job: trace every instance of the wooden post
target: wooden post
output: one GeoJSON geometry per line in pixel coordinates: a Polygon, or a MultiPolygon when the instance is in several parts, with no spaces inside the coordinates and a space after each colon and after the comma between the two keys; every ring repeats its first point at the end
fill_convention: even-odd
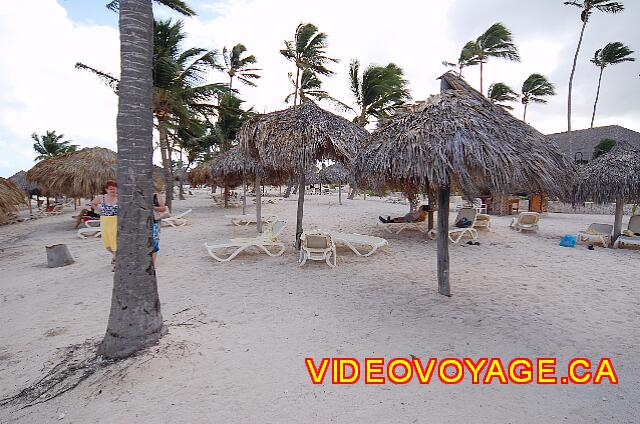
{"type": "Polygon", "coordinates": [[[438,292],[443,295],[447,296],[451,296],[449,278],[449,242],[448,238],[449,220],[449,210],[450,188],[447,186],[438,188],[438,215],[437,219],[438,223],[437,234],[437,263],[438,285],[438,292]]]}
{"type": "Polygon", "coordinates": [[[263,233],[262,227],[261,204],[260,176],[256,176],[254,189],[256,194],[256,207],[257,229],[257,233],[263,233]]]}
{"type": "Polygon", "coordinates": [[[614,229],[612,242],[615,242],[617,238],[621,235],[622,229],[622,224],[624,209],[624,201],[621,199],[617,199],[615,211],[614,229]]]}
{"type": "Polygon", "coordinates": [[[246,213],[246,205],[247,189],[247,185],[245,180],[243,177],[243,209],[242,214],[245,215],[246,213]]]}
{"type": "Polygon", "coordinates": [[[339,201],[339,205],[342,205],[341,194],[342,193],[341,188],[341,184],[339,184],[338,187],[339,201]]]}
{"type": "Polygon", "coordinates": [[[298,201],[297,214],[296,233],[296,237],[295,246],[298,251],[300,248],[300,238],[303,231],[303,212],[304,206],[305,184],[305,179],[304,170],[302,170],[299,182],[298,191],[298,201]]]}

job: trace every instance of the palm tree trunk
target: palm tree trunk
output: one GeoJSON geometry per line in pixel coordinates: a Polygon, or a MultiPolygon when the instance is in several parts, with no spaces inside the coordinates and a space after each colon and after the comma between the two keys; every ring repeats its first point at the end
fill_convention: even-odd
{"type": "Polygon", "coordinates": [[[158,125],[160,148],[163,167],[163,171],[165,179],[165,203],[169,210],[172,210],[173,188],[173,181],[171,161],[171,151],[168,140],[166,121],[162,118],[158,120],[158,125]]]}
{"type": "MultiPolygon", "coordinates": [[[[572,69],[570,76],[568,88],[568,111],[567,118],[568,128],[567,132],[571,132],[572,128],[571,127],[572,101],[572,92],[573,82],[577,61],[582,42],[587,20],[585,19],[582,27],[577,48],[575,53],[573,62],[572,69]]],[[[570,155],[573,155],[571,143],[570,144],[570,155]]]]}
{"type": "Polygon", "coordinates": [[[119,195],[118,249],[110,313],[106,333],[98,349],[98,354],[115,359],[128,357],[135,352],[157,341],[164,333],[155,270],[152,263],[152,182],[153,130],[152,97],[153,18],[151,0],[120,0],[120,20],[121,74],[117,122],[117,168],[119,195]]]}
{"type": "Polygon", "coordinates": [[[483,62],[481,59],[480,64],[480,93],[484,95],[483,90],[483,62]]]}
{"type": "Polygon", "coordinates": [[[247,192],[247,185],[244,177],[243,179],[243,207],[242,214],[245,215],[246,213],[246,206],[247,200],[246,202],[247,192]]]}
{"type": "Polygon", "coordinates": [[[181,167],[179,177],[179,200],[186,200],[184,196],[183,180],[183,176],[188,168],[184,168],[183,162],[182,161],[183,157],[182,148],[180,148],[179,153],[179,162],[181,167]]]}
{"type": "Polygon", "coordinates": [[[294,107],[297,103],[298,97],[299,81],[299,78],[300,68],[299,68],[296,63],[297,70],[296,73],[296,80],[294,98],[294,107]]]}
{"type": "Polygon", "coordinates": [[[526,115],[527,111],[528,103],[524,103],[524,107],[523,122],[526,123],[526,115]]]}
{"type": "Polygon", "coordinates": [[[599,94],[601,86],[601,82],[603,73],[604,67],[601,67],[599,77],[598,83],[597,92],[594,104],[592,118],[590,127],[593,128],[596,111],[597,103],[599,98],[599,94]]]}
{"type": "Polygon", "coordinates": [[[296,234],[295,248],[300,251],[300,238],[303,231],[303,213],[304,205],[305,183],[305,177],[304,170],[302,170],[299,182],[298,203],[297,211],[296,234]]]}

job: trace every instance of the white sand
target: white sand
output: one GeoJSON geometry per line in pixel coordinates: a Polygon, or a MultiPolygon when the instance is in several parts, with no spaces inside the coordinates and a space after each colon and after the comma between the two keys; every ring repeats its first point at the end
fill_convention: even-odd
{"type": "MultiPolygon", "coordinates": [[[[204,190],[176,204],[176,213],[192,207],[189,227],[162,229],[158,278],[164,318],[171,323],[203,321],[202,326],[173,326],[161,342],[119,378],[111,371],[104,371],[52,401],[23,410],[0,408],[0,422],[148,423],[498,423],[555,422],[640,423],[639,251],[558,247],[560,236],[585,228],[591,222],[614,222],[610,216],[552,214],[544,217],[538,234],[520,234],[507,228],[509,218],[493,218],[493,232],[480,231],[481,246],[451,245],[451,299],[436,294],[436,243],[413,231],[391,236],[375,225],[378,215],[402,215],[408,206],[385,203],[377,198],[346,200],[340,207],[335,196],[308,196],[305,211],[305,228],[318,227],[387,237],[390,245],[386,251],[363,259],[340,249],[337,268],[332,270],[322,263],[310,263],[300,269],[292,246],[279,258],[270,258],[262,254],[242,254],[229,263],[216,263],[206,254],[202,242],[254,234],[255,229],[232,226],[223,216],[240,211],[212,208],[204,190]],[[427,386],[417,384],[368,386],[361,382],[351,386],[311,385],[303,357],[410,357],[500,357],[507,361],[516,357],[556,356],[562,367],[572,356],[611,357],[621,384],[583,385],[471,385],[469,381],[448,387],[436,380],[427,386]]],[[[104,332],[109,310],[112,281],[109,258],[98,239],[77,239],[68,210],[65,215],[0,227],[0,398],[13,393],[39,377],[44,364],[54,360],[56,349],[90,339],[99,340],[104,332]],[[47,269],[44,245],[66,242],[77,262],[69,267],[47,269]]],[[[263,205],[263,214],[274,214],[290,221],[283,238],[292,245],[295,231],[295,200],[263,205]]]]}

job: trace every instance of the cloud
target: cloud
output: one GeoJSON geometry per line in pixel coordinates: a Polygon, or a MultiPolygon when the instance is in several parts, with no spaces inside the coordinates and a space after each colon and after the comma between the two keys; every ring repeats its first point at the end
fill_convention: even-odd
{"type": "Polygon", "coordinates": [[[73,23],[68,17],[65,9],[53,0],[36,0],[27,8],[23,2],[5,2],[0,13],[0,37],[3,41],[3,53],[0,57],[0,149],[9,160],[0,161],[0,175],[8,176],[22,169],[27,169],[33,166],[34,153],[30,134],[34,132],[41,134],[48,130],[54,130],[82,147],[99,145],[114,148],[116,144],[115,119],[117,111],[117,97],[93,76],[74,69],[74,64],[79,61],[116,73],[119,69],[119,39],[117,29],[107,26],[92,26],[73,23]]]}
{"type": "MultiPolygon", "coordinates": [[[[162,7],[155,8],[156,18],[184,19],[188,35],[183,48],[195,46],[218,50],[241,42],[257,57],[262,76],[255,88],[237,85],[243,98],[259,112],[284,108],[284,97],[293,90],[286,75],[296,69],[279,52],[285,40],[291,40],[299,22],[312,22],[328,35],[328,55],[340,59],[340,63],[330,65],[337,74],[324,80],[324,88],[337,98],[349,104],[354,101],[349,90],[348,67],[351,59],[359,59],[362,65],[395,63],[405,70],[414,100],[423,99],[439,90],[437,77],[446,70],[440,63],[444,60],[455,61],[464,42],[475,38],[493,23],[502,21],[511,29],[522,56],[521,64],[493,58],[485,67],[485,89],[492,82],[503,81],[518,91],[526,77],[533,72],[543,73],[557,86],[557,94],[545,105],[530,105],[527,115],[529,123],[546,133],[566,130],[567,82],[580,28],[579,11],[556,0],[517,2],[510,0],[444,0],[440,1],[408,0],[392,3],[380,0],[361,2],[326,0],[320,3],[300,0],[191,0],[190,4],[201,15],[185,19],[162,7]]],[[[6,2],[0,10],[0,36],[5,41],[0,59],[0,149],[6,154],[0,161],[0,175],[7,175],[32,166],[34,155],[30,133],[55,130],[82,146],[100,145],[115,149],[117,97],[92,75],[73,69],[74,62],[80,61],[113,73],[119,72],[118,28],[74,22],[56,0],[31,0],[29,8],[22,2],[6,2]]],[[[626,10],[617,16],[595,12],[587,26],[574,83],[574,128],[588,128],[597,82],[597,68],[588,61],[596,49],[611,41],[623,41],[640,54],[640,45],[634,45],[640,38],[640,2],[625,2],[626,10]]],[[[640,113],[637,100],[640,96],[639,62],[613,66],[605,70],[596,125],[618,124],[640,131],[640,113]]],[[[466,80],[478,88],[478,66],[464,70],[466,80]]],[[[209,74],[210,81],[227,81],[223,73],[209,74]]],[[[518,103],[513,115],[521,117],[523,108],[518,103]]]]}

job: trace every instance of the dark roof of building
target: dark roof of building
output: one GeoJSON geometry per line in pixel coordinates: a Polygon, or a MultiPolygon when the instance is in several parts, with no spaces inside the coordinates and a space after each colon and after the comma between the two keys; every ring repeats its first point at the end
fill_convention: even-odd
{"type": "Polygon", "coordinates": [[[578,159],[591,160],[594,148],[601,140],[606,138],[618,141],[626,141],[637,148],[640,148],[640,133],[617,125],[605,126],[573,131],[569,133],[565,132],[550,134],[547,137],[554,141],[562,152],[575,158],[581,154],[582,158],[577,157],[578,159]]]}

